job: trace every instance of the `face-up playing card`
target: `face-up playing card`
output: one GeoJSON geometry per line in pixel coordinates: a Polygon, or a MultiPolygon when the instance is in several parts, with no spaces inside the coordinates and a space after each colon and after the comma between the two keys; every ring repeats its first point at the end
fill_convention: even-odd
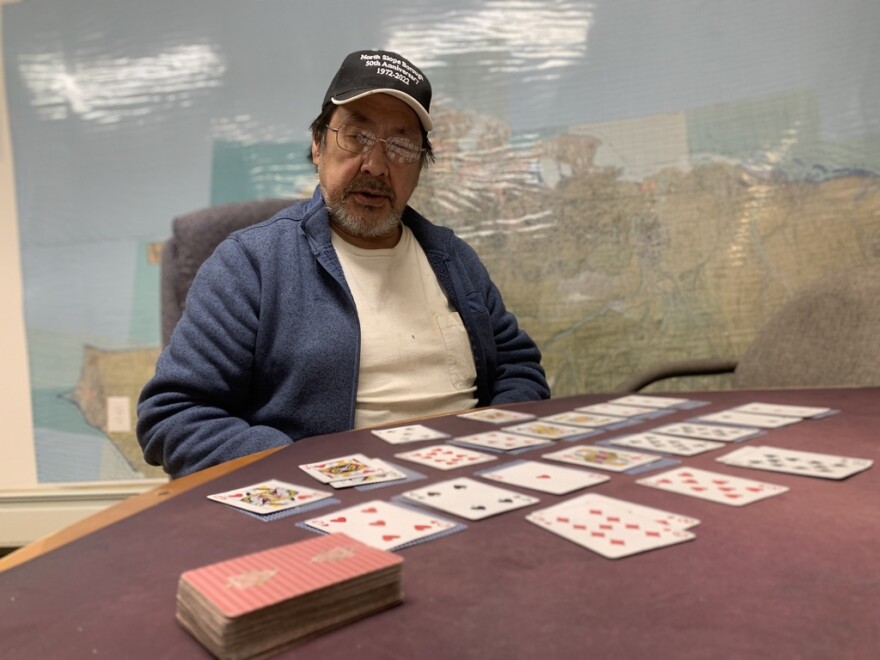
{"type": "Polygon", "coordinates": [[[545,439],[556,440],[567,439],[584,436],[590,434],[590,429],[583,428],[537,420],[535,421],[512,425],[505,428],[506,431],[545,439]]]}
{"type": "Polygon", "coordinates": [[[518,434],[513,434],[502,430],[498,430],[458,437],[455,438],[455,442],[472,446],[481,447],[498,451],[512,451],[525,448],[552,445],[553,441],[549,439],[536,438],[518,434]]]}
{"type": "Polygon", "coordinates": [[[390,444],[404,444],[418,441],[444,439],[450,437],[448,433],[433,429],[420,424],[413,424],[393,428],[372,430],[372,433],[390,444]]]}
{"type": "Polygon", "coordinates": [[[608,403],[631,406],[653,408],[660,408],[679,407],[687,405],[690,401],[690,399],[644,395],[636,395],[632,394],[610,400],[608,403]]]}
{"type": "Polygon", "coordinates": [[[362,454],[354,454],[346,456],[339,457],[299,466],[302,470],[322,483],[329,483],[333,481],[345,480],[376,473],[381,469],[374,465],[374,459],[369,458],[362,454]]]}
{"type": "Polygon", "coordinates": [[[573,501],[530,513],[526,518],[531,522],[607,558],[615,559],[691,540],[696,536],[682,527],[665,524],[645,515],[621,501],[608,498],[587,500],[588,495],[573,501]]]}
{"type": "Polygon", "coordinates": [[[336,489],[344,488],[402,480],[407,478],[406,473],[391,466],[385,462],[379,459],[371,459],[371,466],[377,468],[376,472],[371,473],[340,480],[329,481],[329,485],[336,489]]]}
{"type": "Polygon", "coordinates": [[[651,431],[608,439],[611,444],[656,451],[683,456],[692,456],[724,446],[723,442],[681,437],[661,434],[651,431]]]}
{"type": "Polygon", "coordinates": [[[591,428],[599,428],[618,425],[625,421],[619,417],[615,417],[606,415],[568,411],[540,418],[541,421],[553,424],[560,424],[591,428]]]}
{"type": "Polygon", "coordinates": [[[637,417],[656,414],[659,411],[655,408],[625,405],[615,403],[605,402],[576,408],[576,412],[590,413],[625,418],[637,417]]]}
{"type": "Polygon", "coordinates": [[[483,483],[467,478],[458,478],[402,493],[401,497],[408,501],[428,506],[470,520],[479,520],[505,512],[538,503],[539,499],[495,486],[483,483]]]}
{"type": "Polygon", "coordinates": [[[743,440],[753,437],[763,432],[757,429],[714,424],[699,424],[687,422],[682,423],[674,423],[654,428],[653,432],[657,433],[725,442],[734,442],[743,440]]]}
{"type": "Polygon", "coordinates": [[[428,514],[381,501],[375,500],[304,521],[303,525],[325,533],[342,532],[363,543],[384,550],[393,550],[459,528],[456,523],[428,514]]]}
{"type": "Polygon", "coordinates": [[[731,410],[727,410],[699,417],[696,421],[700,422],[730,424],[738,426],[757,428],[778,428],[792,424],[801,421],[800,418],[787,416],[763,415],[739,412],[731,410]]]}
{"type": "Polygon", "coordinates": [[[682,530],[689,529],[701,523],[699,519],[632,502],[611,497],[597,493],[589,493],[567,501],[559,506],[584,508],[588,509],[598,503],[602,503],[608,506],[614,506],[622,508],[626,511],[649,519],[658,524],[665,527],[682,530]]]}
{"type": "Polygon", "coordinates": [[[730,410],[744,413],[766,415],[787,416],[801,418],[812,418],[825,416],[837,412],[830,408],[824,407],[814,407],[754,402],[733,408],[730,410]]]}
{"type": "Polygon", "coordinates": [[[458,417],[495,424],[503,424],[507,423],[527,421],[535,418],[534,414],[502,409],[487,408],[459,414],[458,417]]]}
{"type": "Polygon", "coordinates": [[[208,495],[209,499],[219,502],[247,511],[259,514],[269,514],[302,506],[331,496],[331,493],[324,492],[282,481],[272,479],[236,489],[216,494],[208,495]]]}
{"type": "Polygon", "coordinates": [[[639,484],[732,506],[742,506],[786,492],[789,488],[779,485],[735,477],[726,474],[686,467],[681,467],[636,481],[639,484]]]}
{"type": "Polygon", "coordinates": [[[495,456],[461,447],[445,444],[426,447],[416,450],[395,454],[396,457],[442,470],[448,470],[489,461],[496,460],[495,456]]]}
{"type": "Polygon", "coordinates": [[[557,495],[565,494],[601,483],[610,480],[609,476],[580,469],[560,466],[550,465],[536,461],[519,461],[499,468],[482,471],[478,475],[486,479],[557,495]]]}
{"type": "Polygon", "coordinates": [[[716,459],[724,464],[742,467],[830,479],[843,479],[869,468],[873,464],[872,460],[821,453],[793,450],[769,446],[751,446],[738,449],[716,459]]]}
{"type": "Polygon", "coordinates": [[[655,454],[647,454],[597,446],[575,446],[543,455],[545,459],[564,462],[582,466],[594,467],[615,472],[623,472],[627,470],[661,460],[661,457],[655,454]]]}

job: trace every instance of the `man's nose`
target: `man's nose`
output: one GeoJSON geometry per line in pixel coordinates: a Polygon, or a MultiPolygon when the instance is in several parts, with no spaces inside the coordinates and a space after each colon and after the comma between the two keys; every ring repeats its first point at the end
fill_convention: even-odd
{"type": "Polygon", "coordinates": [[[387,175],[389,170],[389,162],[385,147],[385,143],[377,140],[371,149],[366,153],[362,157],[361,171],[368,173],[373,176],[378,177],[382,177],[387,175]]]}

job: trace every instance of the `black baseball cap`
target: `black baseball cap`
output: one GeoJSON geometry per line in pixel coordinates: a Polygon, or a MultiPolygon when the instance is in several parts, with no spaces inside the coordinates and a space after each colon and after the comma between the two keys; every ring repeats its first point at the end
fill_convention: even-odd
{"type": "Polygon", "coordinates": [[[341,105],[372,94],[383,93],[391,95],[405,102],[415,111],[425,131],[432,130],[433,124],[429,111],[432,94],[430,83],[421,70],[399,54],[393,52],[380,50],[365,50],[353,52],[346,56],[331,83],[325,95],[322,107],[330,103],[341,105]]]}

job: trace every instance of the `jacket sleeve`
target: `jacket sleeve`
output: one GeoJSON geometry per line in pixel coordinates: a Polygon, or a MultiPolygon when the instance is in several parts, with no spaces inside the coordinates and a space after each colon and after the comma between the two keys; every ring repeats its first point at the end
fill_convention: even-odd
{"type": "Polygon", "coordinates": [[[291,439],[279,430],[266,426],[251,426],[246,420],[253,369],[260,297],[259,274],[239,243],[227,238],[199,270],[188,295],[185,311],[168,345],[159,357],[154,377],[143,387],[138,406],[137,435],[148,463],[162,466],[174,478],[235,458],[290,443],[291,439]]]}

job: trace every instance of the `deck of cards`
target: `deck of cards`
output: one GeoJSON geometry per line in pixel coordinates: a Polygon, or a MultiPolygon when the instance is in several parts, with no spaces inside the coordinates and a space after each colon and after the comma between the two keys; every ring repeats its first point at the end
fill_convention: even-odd
{"type": "Polygon", "coordinates": [[[252,658],[272,655],[297,642],[393,606],[402,602],[401,575],[402,560],[399,556],[370,547],[342,534],[331,534],[250,554],[183,572],[178,583],[176,617],[179,623],[213,654],[221,658],[252,658]]]}

